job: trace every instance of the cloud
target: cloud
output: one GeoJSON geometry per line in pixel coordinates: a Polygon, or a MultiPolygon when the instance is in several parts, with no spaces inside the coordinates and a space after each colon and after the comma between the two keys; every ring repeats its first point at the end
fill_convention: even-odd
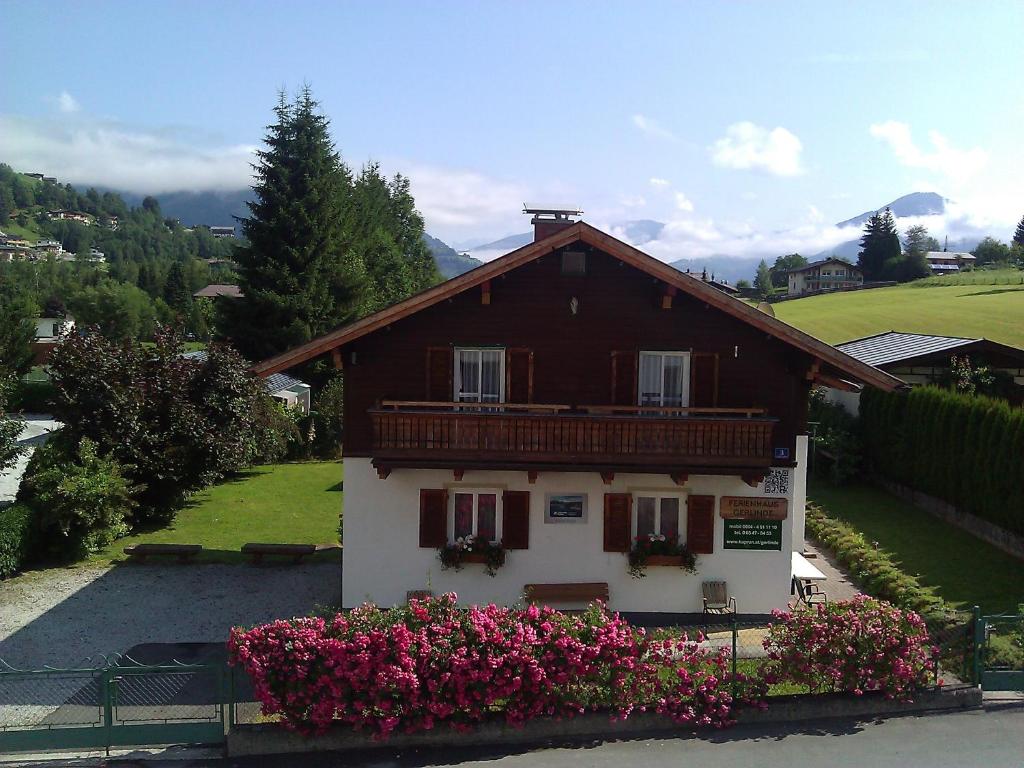
{"type": "Polygon", "coordinates": [[[627,208],[638,208],[646,206],[647,202],[645,198],[641,195],[621,195],[619,201],[621,205],[627,208]]]}
{"type": "Polygon", "coordinates": [[[642,114],[634,114],[631,119],[634,126],[643,133],[653,137],[662,139],[675,140],[676,136],[669,130],[657,121],[642,114]]]}
{"type": "Polygon", "coordinates": [[[669,187],[672,183],[666,179],[657,177],[651,177],[649,180],[649,184],[655,187],[662,187],[660,188],[669,187]]]}
{"type": "Polygon", "coordinates": [[[101,186],[145,194],[185,190],[235,190],[251,185],[254,146],[228,145],[197,148],[193,137],[179,131],[143,129],[112,121],[102,121],[76,116],[71,119],[37,119],[0,115],[0,154],[8,164],[18,169],[28,169],[54,175],[63,182],[101,186]]]}
{"type": "Polygon", "coordinates": [[[391,160],[387,165],[409,177],[417,208],[425,218],[428,231],[446,233],[464,232],[471,230],[476,233],[491,231],[490,227],[524,226],[521,210],[524,201],[531,197],[529,188],[521,184],[493,178],[473,170],[457,169],[391,160]]]}
{"type": "Polygon", "coordinates": [[[68,91],[62,91],[56,99],[57,105],[59,110],[64,113],[72,113],[80,111],[80,105],[68,91]]]}
{"type": "Polygon", "coordinates": [[[759,170],[778,176],[794,176],[803,173],[801,162],[802,144],[798,137],[782,126],[769,130],[750,122],[744,121],[728,126],[726,135],[716,141],[710,150],[713,162],[722,167],[745,170],[759,170]]]}
{"type": "Polygon", "coordinates": [[[691,200],[689,200],[685,194],[677,191],[675,194],[675,203],[678,210],[686,212],[691,212],[694,210],[694,206],[691,200]]]}
{"type": "Polygon", "coordinates": [[[954,182],[962,182],[974,176],[988,164],[989,156],[987,152],[979,147],[963,150],[953,147],[947,138],[936,130],[929,131],[928,136],[932,146],[931,151],[920,149],[913,139],[910,126],[906,123],[893,120],[871,125],[869,129],[871,135],[887,144],[901,164],[909,167],[929,170],[940,174],[954,182]]]}

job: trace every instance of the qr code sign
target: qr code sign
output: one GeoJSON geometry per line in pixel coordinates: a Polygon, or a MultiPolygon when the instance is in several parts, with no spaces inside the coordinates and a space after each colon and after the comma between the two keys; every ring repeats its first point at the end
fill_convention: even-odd
{"type": "Polygon", "coordinates": [[[764,493],[771,494],[788,495],[790,488],[790,471],[787,469],[770,469],[764,480],[764,493]]]}

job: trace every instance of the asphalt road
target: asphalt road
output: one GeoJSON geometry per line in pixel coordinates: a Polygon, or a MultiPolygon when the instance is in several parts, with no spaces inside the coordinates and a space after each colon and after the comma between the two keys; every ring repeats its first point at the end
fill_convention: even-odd
{"type": "Polygon", "coordinates": [[[955,713],[900,717],[870,722],[836,720],[772,727],[741,727],[697,737],[585,743],[571,746],[520,748],[510,750],[482,749],[391,751],[384,749],[355,756],[348,754],[314,754],[238,759],[218,759],[213,752],[199,753],[178,752],[173,759],[125,755],[108,759],[71,760],[55,762],[28,759],[18,765],[79,766],[144,766],[148,768],[195,768],[202,765],[220,768],[336,768],[426,768],[437,766],[504,768],[556,768],[567,767],[622,768],[626,766],[724,768],[969,768],[1021,768],[1024,764],[1024,707],[1018,706],[955,713]]]}

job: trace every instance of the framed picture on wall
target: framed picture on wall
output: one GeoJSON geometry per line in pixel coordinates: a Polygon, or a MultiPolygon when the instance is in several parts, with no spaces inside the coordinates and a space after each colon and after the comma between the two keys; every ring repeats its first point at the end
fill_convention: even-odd
{"type": "Polygon", "coordinates": [[[585,523],[587,516],[587,495],[582,493],[573,494],[546,494],[545,522],[558,523],[585,523]]]}

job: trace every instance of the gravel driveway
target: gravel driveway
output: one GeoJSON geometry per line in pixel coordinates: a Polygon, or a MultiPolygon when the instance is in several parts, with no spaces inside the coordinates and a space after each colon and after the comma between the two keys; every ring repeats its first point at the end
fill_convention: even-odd
{"type": "Polygon", "coordinates": [[[331,563],[281,566],[129,564],[107,568],[72,567],[31,572],[0,583],[0,658],[15,667],[72,666],[100,653],[122,652],[141,643],[224,642],[232,626],[254,624],[278,618],[309,614],[317,605],[340,605],[340,565],[331,563]]]}

